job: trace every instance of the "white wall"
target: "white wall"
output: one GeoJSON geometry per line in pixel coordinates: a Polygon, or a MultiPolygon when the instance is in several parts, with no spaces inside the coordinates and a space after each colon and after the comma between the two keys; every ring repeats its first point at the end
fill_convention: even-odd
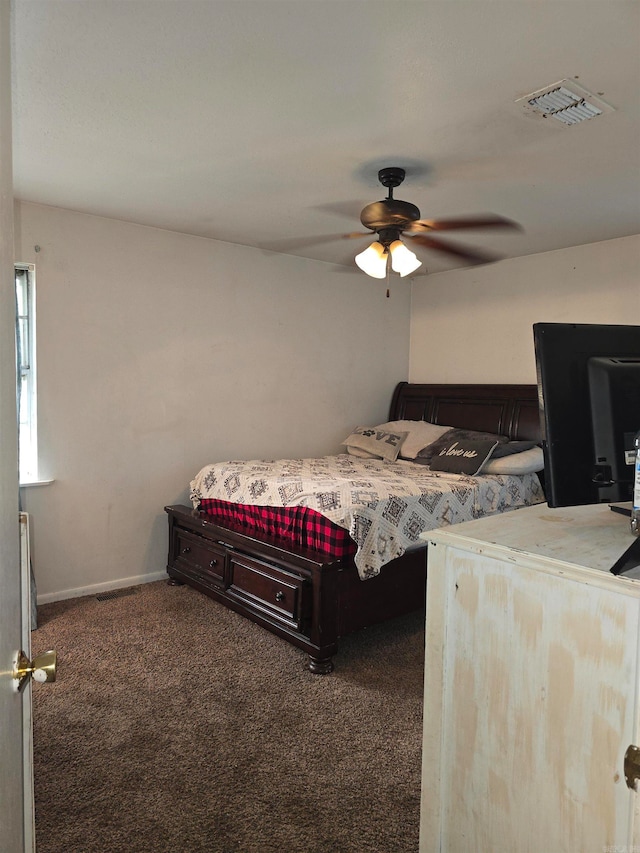
{"type": "Polygon", "coordinates": [[[623,238],[507,260],[491,265],[447,272],[414,279],[411,312],[410,382],[495,382],[536,383],[532,325],[536,322],[607,323],[640,324],[640,235],[623,238]]]}
{"type": "Polygon", "coordinates": [[[23,507],[32,513],[34,566],[40,602],[160,577],[166,565],[166,503],[187,502],[189,480],[206,462],[235,457],[270,457],[333,453],[352,425],[385,420],[396,381],[536,382],[531,325],[538,321],[629,323],[640,318],[640,237],[636,236],[415,279],[410,302],[409,283],[396,281],[385,299],[386,284],[361,275],[337,272],[329,265],[33,204],[16,204],[16,261],[36,263],[41,477],[55,479],[52,485],[22,490],[23,507]]]}
{"type": "Polygon", "coordinates": [[[205,463],[230,458],[318,455],[340,451],[339,443],[355,424],[385,421],[394,385],[408,376],[410,285],[402,281],[385,298],[386,284],[358,274],[338,273],[330,265],[37,205],[17,203],[16,208],[16,261],[36,263],[40,475],[56,482],[22,490],[23,507],[32,514],[34,567],[40,602],[154,578],[166,567],[166,503],[187,502],[189,480],[205,463]]]}

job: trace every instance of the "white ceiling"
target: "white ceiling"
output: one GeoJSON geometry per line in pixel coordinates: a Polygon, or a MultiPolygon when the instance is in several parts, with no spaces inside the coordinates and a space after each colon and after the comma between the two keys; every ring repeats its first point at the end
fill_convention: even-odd
{"type": "MultiPolygon", "coordinates": [[[[512,257],[640,233],[640,3],[636,0],[319,0],[13,0],[14,181],[17,198],[166,229],[353,266],[353,255],[371,240],[341,240],[341,233],[363,230],[358,218],[362,206],[387,195],[376,179],[379,167],[405,166],[408,176],[394,196],[417,204],[426,219],[492,212],[520,222],[523,232],[459,231],[454,240],[512,257]],[[571,128],[524,110],[516,100],[562,79],[573,80],[615,109],[571,128]],[[328,235],[337,238],[314,245],[313,239],[328,235]]],[[[426,250],[418,252],[431,273],[461,265],[449,256],[426,250]]]]}

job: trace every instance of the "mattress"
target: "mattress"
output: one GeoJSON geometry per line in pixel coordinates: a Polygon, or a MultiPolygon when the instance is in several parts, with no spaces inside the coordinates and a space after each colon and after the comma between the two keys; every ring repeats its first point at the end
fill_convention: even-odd
{"type": "Polygon", "coordinates": [[[424,547],[419,534],[436,528],[543,502],[544,496],[537,474],[472,476],[432,471],[426,466],[403,460],[394,462],[378,459],[364,459],[347,454],[311,459],[230,461],[208,465],[201,469],[191,483],[191,500],[195,508],[205,507],[204,501],[216,500],[243,506],[277,509],[303,507],[312,510],[346,532],[356,546],[354,561],[361,579],[365,580],[378,574],[382,566],[413,548],[424,547]]]}

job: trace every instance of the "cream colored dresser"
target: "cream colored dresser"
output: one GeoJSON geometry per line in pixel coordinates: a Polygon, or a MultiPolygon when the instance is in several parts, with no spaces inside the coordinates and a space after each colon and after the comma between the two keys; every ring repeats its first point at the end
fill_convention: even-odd
{"type": "Polygon", "coordinates": [[[551,510],[544,504],[424,534],[428,547],[425,694],[420,853],[640,853],[639,795],[625,782],[625,754],[631,745],[640,745],[640,579],[640,570],[616,578],[608,570],[632,542],[628,519],[603,505],[551,510]]]}

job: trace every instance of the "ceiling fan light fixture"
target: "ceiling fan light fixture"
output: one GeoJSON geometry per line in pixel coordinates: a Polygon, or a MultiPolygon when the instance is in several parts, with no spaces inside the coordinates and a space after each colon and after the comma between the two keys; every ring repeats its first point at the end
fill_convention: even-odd
{"type": "Polygon", "coordinates": [[[390,167],[379,171],[378,176],[382,185],[388,188],[388,198],[365,206],[360,215],[361,224],[369,230],[368,234],[357,233],[343,235],[347,237],[362,237],[375,233],[378,237],[369,247],[355,257],[356,265],[369,276],[381,279],[390,274],[391,269],[402,277],[409,276],[422,266],[422,261],[399,239],[405,232],[412,245],[445,253],[467,264],[486,264],[499,258],[467,247],[449,243],[431,235],[431,231],[478,228],[501,227],[516,228],[517,224],[494,214],[488,214],[457,219],[420,219],[420,211],[414,204],[393,199],[393,189],[401,184],[405,176],[403,168],[390,167]]]}
{"type": "Polygon", "coordinates": [[[416,271],[423,264],[412,251],[410,251],[400,240],[396,240],[391,243],[389,248],[391,255],[392,269],[402,277],[404,277],[416,271]]]}
{"type": "Polygon", "coordinates": [[[375,241],[365,250],[355,257],[355,261],[358,267],[369,276],[381,279],[386,277],[387,260],[388,256],[383,245],[379,242],[375,241]]]}

